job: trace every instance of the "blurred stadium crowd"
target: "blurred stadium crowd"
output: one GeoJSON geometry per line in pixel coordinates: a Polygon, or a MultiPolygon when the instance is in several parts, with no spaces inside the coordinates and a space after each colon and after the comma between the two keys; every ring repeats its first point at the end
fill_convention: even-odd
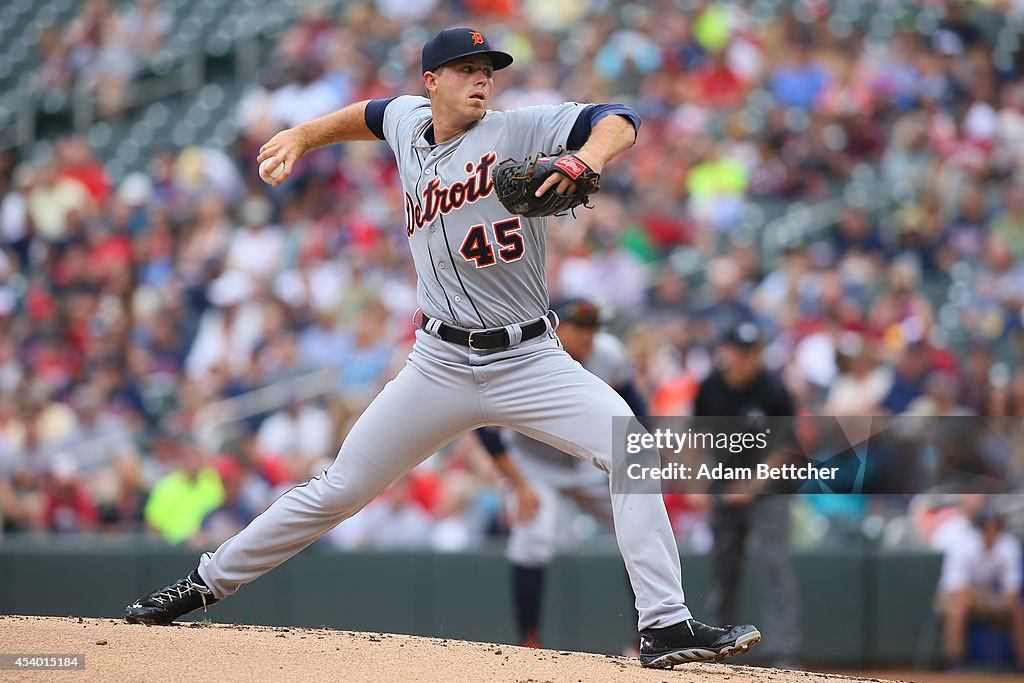
{"type": "MultiPolygon", "coordinates": [[[[233,111],[237,137],[227,148],[161,146],[140,168],[112,171],[83,137],[61,135],[46,158],[22,158],[12,145],[0,151],[0,514],[5,532],[151,531],[168,542],[213,546],[243,526],[281,491],[327,466],[355,415],[398,369],[412,340],[415,290],[393,157],[384,143],[350,144],[310,153],[289,182],[272,192],[257,179],[255,152],[274,132],[357,100],[420,92],[419,50],[425,37],[447,24],[481,26],[517,63],[497,78],[497,109],[571,100],[629,102],[644,118],[637,146],[608,168],[596,209],[550,223],[548,265],[552,296],[587,296],[606,306],[636,365],[638,382],[656,415],[689,415],[697,383],[708,373],[722,329],[751,315],[772,332],[766,358],[784,377],[805,412],[820,414],[1024,415],[1024,84],[1019,40],[1024,3],[1018,1],[889,3],[899,12],[875,15],[867,3],[820,0],[745,3],[492,0],[379,0],[307,7],[285,31],[233,111]]],[[[465,438],[429,460],[326,540],[340,547],[472,548],[504,528],[499,478],[474,441],[465,438]]],[[[124,117],[137,68],[169,38],[179,2],[90,0],[68,21],[41,30],[31,85],[36,98],[89,84],[101,116],[124,117]]],[[[682,541],[701,546],[698,512],[676,501],[682,541]]],[[[836,515],[907,509],[902,500],[861,501],[836,515]]]]}

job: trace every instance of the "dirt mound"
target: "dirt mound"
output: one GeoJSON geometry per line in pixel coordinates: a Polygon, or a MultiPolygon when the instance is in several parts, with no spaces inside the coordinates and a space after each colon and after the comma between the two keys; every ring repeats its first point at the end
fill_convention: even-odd
{"type": "Polygon", "coordinates": [[[286,680],[363,682],[456,682],[577,683],[586,682],[751,683],[769,680],[793,683],[836,683],[873,680],[818,673],[774,670],[723,663],[686,664],[673,670],[643,670],[636,659],[554,650],[535,650],[512,646],[388,634],[312,629],[191,623],[166,627],[132,626],[117,620],[64,617],[0,616],[0,654],[84,655],[84,670],[34,672],[0,671],[0,680],[66,681],[103,680],[165,680],[181,683],[193,681],[279,681],[286,680]]]}

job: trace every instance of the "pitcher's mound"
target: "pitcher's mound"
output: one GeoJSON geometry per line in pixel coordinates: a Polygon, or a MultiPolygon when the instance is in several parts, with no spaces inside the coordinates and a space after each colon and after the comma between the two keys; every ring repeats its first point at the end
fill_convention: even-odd
{"type": "Polygon", "coordinates": [[[837,683],[872,680],[800,671],[791,672],[723,663],[690,663],[671,670],[643,670],[636,659],[554,650],[539,650],[503,645],[387,634],[314,629],[190,623],[165,627],[130,625],[118,620],[57,617],[0,616],[0,655],[84,656],[84,669],[40,672],[1,671],[1,680],[83,681],[156,680],[184,683],[195,681],[304,681],[465,683],[543,683],[618,682],[671,683],[751,683],[769,680],[790,683],[837,683]]]}

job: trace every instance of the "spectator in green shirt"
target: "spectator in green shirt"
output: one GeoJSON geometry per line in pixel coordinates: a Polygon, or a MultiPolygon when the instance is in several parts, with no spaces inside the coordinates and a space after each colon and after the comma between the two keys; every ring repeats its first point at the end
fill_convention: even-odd
{"type": "Polygon", "coordinates": [[[150,528],[157,531],[167,544],[176,544],[186,541],[198,531],[205,516],[220,506],[224,499],[224,490],[219,476],[213,468],[205,464],[201,454],[195,444],[186,440],[179,442],[179,469],[164,477],[154,486],[145,509],[145,519],[150,528]]]}
{"type": "Polygon", "coordinates": [[[1013,253],[1016,260],[1024,260],[1024,189],[1016,185],[1012,185],[1005,191],[1006,208],[995,220],[993,226],[993,233],[1004,241],[1013,253]]]}

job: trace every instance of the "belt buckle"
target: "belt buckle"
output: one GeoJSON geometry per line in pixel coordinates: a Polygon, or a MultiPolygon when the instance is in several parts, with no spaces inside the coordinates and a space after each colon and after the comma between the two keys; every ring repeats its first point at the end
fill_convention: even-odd
{"type": "Polygon", "coordinates": [[[473,341],[475,335],[481,332],[477,331],[470,331],[468,336],[467,343],[468,347],[473,350],[478,351],[485,351],[489,349],[474,346],[473,341]]]}

